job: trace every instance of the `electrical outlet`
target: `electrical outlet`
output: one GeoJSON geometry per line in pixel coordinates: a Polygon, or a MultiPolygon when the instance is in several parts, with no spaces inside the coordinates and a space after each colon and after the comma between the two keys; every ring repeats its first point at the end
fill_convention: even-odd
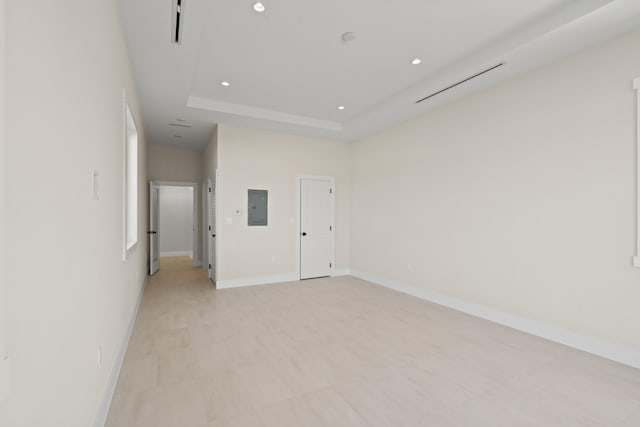
{"type": "Polygon", "coordinates": [[[275,263],[276,261],[276,257],[274,254],[271,258],[272,263],[275,263]]]}
{"type": "Polygon", "coordinates": [[[409,263],[407,266],[409,272],[410,271],[412,270],[412,264],[409,263]]]}

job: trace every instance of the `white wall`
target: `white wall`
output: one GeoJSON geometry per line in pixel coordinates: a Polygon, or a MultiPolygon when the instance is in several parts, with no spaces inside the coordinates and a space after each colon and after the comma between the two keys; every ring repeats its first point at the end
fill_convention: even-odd
{"type": "Polygon", "coordinates": [[[210,139],[204,149],[202,155],[202,172],[204,177],[211,176],[211,177],[215,176],[215,172],[217,167],[218,133],[218,129],[217,125],[212,134],[210,139]]]}
{"type": "Polygon", "coordinates": [[[159,240],[160,256],[193,256],[193,188],[189,187],[169,186],[159,186],[159,240]]]}
{"type": "Polygon", "coordinates": [[[640,270],[630,266],[634,251],[635,177],[634,133],[635,129],[635,97],[631,81],[640,74],[640,30],[380,133],[354,144],[352,179],[352,269],[552,325],[629,348],[640,349],[640,270]]]}
{"type": "Polygon", "coordinates": [[[296,175],[314,175],[335,176],[336,183],[336,270],[348,269],[350,265],[349,253],[350,227],[350,148],[348,143],[219,125],[217,141],[218,149],[218,228],[217,232],[218,248],[218,281],[271,277],[296,277],[296,243],[297,239],[296,196],[296,175]],[[248,227],[246,213],[248,189],[265,189],[269,191],[269,225],[265,227],[248,227]],[[234,209],[242,209],[242,216],[234,216],[234,209]],[[231,219],[232,224],[225,223],[227,218],[231,219]]]}
{"type": "Polygon", "coordinates": [[[201,181],[202,173],[202,153],[197,151],[155,144],[148,144],[148,174],[149,180],[160,181],[189,182],[197,183],[201,181]]]}
{"type": "Polygon", "coordinates": [[[146,276],[146,219],[147,215],[146,162],[144,133],[116,4],[112,1],[59,3],[43,0],[7,3],[6,88],[6,145],[5,244],[9,250],[5,253],[7,353],[11,359],[12,386],[8,398],[0,404],[0,426],[88,426],[93,423],[107,389],[146,276]],[[139,130],[139,223],[138,244],[126,261],[122,260],[123,234],[124,126],[123,87],[126,91],[139,130]],[[99,172],[99,201],[91,198],[93,169],[99,172]],[[101,347],[103,358],[101,364],[97,353],[101,347]]]}

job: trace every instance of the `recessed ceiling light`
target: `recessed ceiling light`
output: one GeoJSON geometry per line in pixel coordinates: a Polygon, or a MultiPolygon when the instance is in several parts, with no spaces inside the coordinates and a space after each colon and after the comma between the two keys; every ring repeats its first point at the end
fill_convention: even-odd
{"type": "Polygon", "coordinates": [[[263,3],[259,2],[257,2],[253,4],[253,8],[255,11],[260,13],[265,11],[265,7],[263,3]]]}
{"type": "Polygon", "coordinates": [[[178,117],[177,119],[176,117],[176,121],[180,122],[184,122],[187,121],[183,118],[178,117]]]}
{"type": "Polygon", "coordinates": [[[182,135],[173,135],[175,139],[176,138],[182,138],[182,135]]]}
{"type": "Polygon", "coordinates": [[[222,86],[226,87],[230,86],[230,82],[226,81],[222,81],[221,84],[222,86]]]}
{"type": "Polygon", "coordinates": [[[414,65],[418,65],[423,61],[419,58],[415,58],[410,62],[414,65]]]}
{"type": "Polygon", "coordinates": [[[340,110],[344,110],[345,108],[345,106],[341,105],[337,107],[339,111],[340,110]]]}

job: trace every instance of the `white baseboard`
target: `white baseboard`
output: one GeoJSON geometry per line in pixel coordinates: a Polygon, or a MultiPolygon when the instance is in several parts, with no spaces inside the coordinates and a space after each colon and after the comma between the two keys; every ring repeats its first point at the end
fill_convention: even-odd
{"type": "Polygon", "coordinates": [[[332,272],[331,277],[346,276],[351,275],[351,270],[349,269],[337,269],[332,272]]]}
{"type": "Polygon", "coordinates": [[[0,402],[4,401],[8,397],[10,393],[11,387],[11,378],[10,359],[6,358],[0,360],[0,402]]]}
{"type": "MultiPolygon", "coordinates": [[[[287,274],[268,276],[261,276],[241,278],[236,279],[220,280],[216,281],[216,289],[223,289],[240,287],[262,285],[276,283],[298,281],[300,280],[299,276],[295,273],[289,273],[287,274]]],[[[344,276],[351,275],[351,269],[341,269],[339,270],[334,270],[330,277],[344,276]]]]}
{"type": "Polygon", "coordinates": [[[223,289],[240,287],[260,285],[284,282],[298,281],[299,277],[294,273],[287,274],[268,276],[251,277],[222,280],[218,280],[216,283],[216,289],[223,289]]]}
{"type": "Polygon", "coordinates": [[[592,337],[579,334],[572,331],[497,310],[478,304],[449,296],[373,274],[352,270],[351,275],[358,278],[453,309],[525,332],[555,342],[609,359],[636,368],[640,368],[640,350],[615,344],[592,337]]]}
{"type": "Polygon", "coordinates": [[[93,427],[104,427],[109,410],[119,375],[127,348],[129,340],[131,336],[140,305],[147,282],[148,276],[146,276],[141,286],[137,300],[129,321],[128,328],[123,337],[118,354],[115,361],[100,405],[94,422],[93,427]]]}
{"type": "Polygon", "coordinates": [[[192,257],[192,252],[190,251],[162,251],[159,253],[160,257],[172,257],[185,256],[192,257]]]}

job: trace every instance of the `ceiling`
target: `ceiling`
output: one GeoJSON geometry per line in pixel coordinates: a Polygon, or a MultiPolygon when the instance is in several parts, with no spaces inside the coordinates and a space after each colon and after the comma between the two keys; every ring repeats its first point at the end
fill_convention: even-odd
{"type": "Polygon", "coordinates": [[[172,43],[172,19],[175,0],[120,0],[120,7],[143,114],[143,125],[149,142],[200,150],[207,142],[217,122],[340,140],[355,140],[567,55],[640,26],[640,1],[634,0],[377,0],[262,0],[266,10],[260,14],[252,8],[256,0],[182,0],[182,43],[172,43]],[[448,87],[452,87],[422,102],[415,101],[448,87]],[[354,40],[344,41],[342,35],[350,31],[354,40]],[[423,60],[418,66],[410,63],[415,57],[423,60]]]}

